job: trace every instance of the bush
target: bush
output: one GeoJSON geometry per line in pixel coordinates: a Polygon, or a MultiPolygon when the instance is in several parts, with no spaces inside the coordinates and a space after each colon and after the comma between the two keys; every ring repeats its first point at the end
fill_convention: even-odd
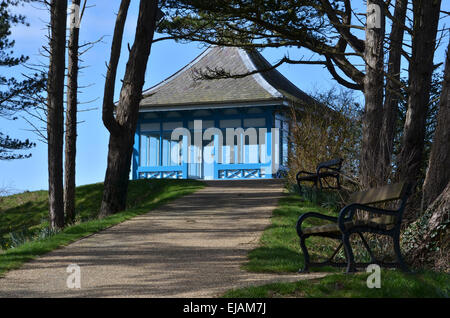
{"type": "Polygon", "coordinates": [[[333,89],[324,93],[316,94],[315,99],[317,103],[305,105],[295,105],[291,107],[286,117],[290,118],[290,128],[289,139],[291,147],[288,161],[289,169],[288,178],[291,183],[296,183],[295,176],[299,170],[314,171],[318,163],[335,158],[344,158],[342,170],[347,179],[356,181],[358,176],[359,152],[361,133],[360,106],[356,101],[351,91],[333,89]]]}

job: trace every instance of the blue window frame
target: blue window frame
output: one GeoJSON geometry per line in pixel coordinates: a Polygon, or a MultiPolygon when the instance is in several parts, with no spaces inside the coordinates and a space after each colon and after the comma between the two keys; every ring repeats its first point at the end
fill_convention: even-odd
{"type": "Polygon", "coordinates": [[[162,166],[177,166],[181,164],[182,152],[182,141],[177,141],[171,140],[171,132],[164,132],[162,136],[162,166]]]}

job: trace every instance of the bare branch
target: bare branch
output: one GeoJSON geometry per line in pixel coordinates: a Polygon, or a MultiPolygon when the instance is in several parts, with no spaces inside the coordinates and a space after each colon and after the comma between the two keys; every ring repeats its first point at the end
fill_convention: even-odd
{"type": "Polygon", "coordinates": [[[363,86],[360,84],[356,83],[352,83],[346,80],[339,75],[336,71],[333,63],[331,58],[327,57],[326,56],[326,61],[325,65],[335,80],[340,84],[348,88],[356,90],[363,90],[363,86]]]}
{"type": "Polygon", "coordinates": [[[192,76],[194,80],[211,80],[215,79],[236,78],[242,78],[256,74],[268,72],[277,68],[283,64],[301,64],[320,65],[324,65],[325,61],[298,60],[291,60],[285,55],[280,61],[270,67],[249,72],[238,74],[232,74],[224,69],[222,68],[218,68],[214,69],[208,68],[206,70],[202,70],[194,68],[192,71],[192,76]]]}

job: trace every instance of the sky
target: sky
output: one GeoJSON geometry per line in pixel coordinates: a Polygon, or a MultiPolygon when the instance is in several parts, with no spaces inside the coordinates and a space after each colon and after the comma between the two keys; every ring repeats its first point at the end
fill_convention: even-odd
{"type": "MultiPolygon", "coordinates": [[[[103,36],[103,40],[98,43],[81,57],[84,68],[79,75],[80,88],[79,102],[91,102],[78,106],[82,109],[94,109],[78,113],[79,120],[77,146],[76,171],[76,184],[81,185],[102,182],[105,175],[109,134],[102,124],[101,109],[106,64],[109,59],[110,49],[116,14],[120,0],[88,0],[88,4],[94,5],[87,9],[81,22],[80,35],[80,44],[98,40],[103,36]]],[[[8,161],[0,160],[0,189],[6,189],[11,193],[44,189],[48,189],[47,154],[47,145],[39,141],[37,136],[27,130],[31,128],[22,118],[12,121],[0,118],[0,131],[15,138],[28,139],[36,142],[37,146],[31,150],[32,158],[8,161]]],[[[147,67],[144,89],[153,86],[171,75],[187,64],[206,49],[205,44],[197,43],[182,44],[171,41],[161,41],[153,45],[147,67]]],[[[14,26],[11,38],[16,42],[14,52],[30,56],[29,64],[36,64],[45,60],[40,54],[42,45],[46,43],[46,23],[49,19],[47,11],[35,4],[28,4],[16,10],[26,16],[30,26],[14,26]]],[[[339,87],[328,72],[322,66],[312,65],[283,65],[277,69],[298,87],[307,93],[339,87]]],[[[133,0],[130,7],[125,28],[122,52],[118,70],[115,95],[117,101],[126,62],[128,58],[127,43],[133,44],[139,1],[133,0]]],[[[312,54],[304,50],[294,49],[264,49],[261,54],[271,63],[275,63],[288,53],[291,58],[310,58],[312,54]]],[[[438,49],[435,55],[435,63],[444,61],[446,43],[438,49]]],[[[2,69],[2,74],[18,75],[26,70],[17,66],[13,69],[2,69]]],[[[442,10],[450,11],[450,0],[442,0],[442,10]]],[[[449,18],[441,20],[440,27],[450,24],[449,18]]]]}

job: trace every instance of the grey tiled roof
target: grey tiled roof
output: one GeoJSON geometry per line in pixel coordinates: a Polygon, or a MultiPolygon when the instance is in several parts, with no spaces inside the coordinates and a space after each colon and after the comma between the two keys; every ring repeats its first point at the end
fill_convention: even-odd
{"type": "Polygon", "coordinates": [[[173,75],[155,86],[143,92],[143,98],[141,102],[141,107],[163,106],[177,106],[203,104],[232,103],[242,103],[256,101],[290,100],[311,101],[310,97],[298,88],[276,70],[256,74],[240,78],[231,78],[207,80],[195,80],[193,74],[194,70],[222,69],[231,74],[243,74],[256,70],[267,69],[271,64],[257,51],[248,52],[242,49],[233,47],[215,47],[209,48],[199,56],[195,60],[173,75]]]}

